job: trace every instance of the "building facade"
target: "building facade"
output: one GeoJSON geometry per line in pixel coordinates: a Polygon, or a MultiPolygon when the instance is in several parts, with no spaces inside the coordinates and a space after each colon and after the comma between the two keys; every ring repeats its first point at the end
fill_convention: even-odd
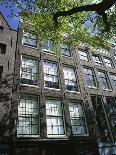
{"type": "Polygon", "coordinates": [[[25,154],[32,155],[73,155],[110,155],[116,154],[115,146],[116,134],[116,61],[113,53],[105,50],[98,50],[90,49],[81,44],[75,49],[66,45],[60,45],[60,51],[63,56],[56,55],[52,52],[53,48],[53,41],[51,40],[44,41],[43,45],[37,38],[38,37],[27,30],[20,29],[19,27],[16,51],[15,56],[14,83],[12,90],[13,92],[11,109],[13,110],[10,117],[12,121],[10,125],[13,130],[9,145],[9,154],[21,155],[25,154]]]}
{"type": "Polygon", "coordinates": [[[11,28],[6,21],[0,12],[0,154],[7,154],[9,149],[9,148],[8,144],[11,137],[12,130],[10,125],[12,121],[10,115],[11,117],[12,107],[11,109],[12,105],[12,89],[14,73],[15,55],[16,46],[17,36],[17,32],[11,29],[11,28]]]}

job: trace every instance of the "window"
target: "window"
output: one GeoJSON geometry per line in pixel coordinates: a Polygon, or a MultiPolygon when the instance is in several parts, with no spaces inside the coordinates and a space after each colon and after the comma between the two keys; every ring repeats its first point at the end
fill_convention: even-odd
{"type": "Polygon", "coordinates": [[[53,53],[54,43],[52,40],[45,40],[43,44],[43,49],[46,53],[47,52],[53,53]]]}
{"type": "Polygon", "coordinates": [[[81,104],[79,103],[69,103],[69,109],[71,122],[72,130],[73,135],[83,135],[87,133],[85,119],[81,104]]]}
{"type": "Polygon", "coordinates": [[[0,43],[0,52],[1,54],[5,54],[6,52],[6,44],[4,44],[0,43]]]}
{"type": "Polygon", "coordinates": [[[63,67],[64,77],[65,85],[67,90],[72,91],[78,91],[78,89],[76,81],[75,72],[73,68],[65,67],[63,67]]]}
{"type": "Polygon", "coordinates": [[[3,66],[0,66],[0,80],[2,78],[3,66]]]}
{"type": "Polygon", "coordinates": [[[64,129],[63,118],[62,105],[61,101],[53,100],[46,100],[46,111],[47,127],[47,135],[64,135],[64,129]]]}
{"type": "Polygon", "coordinates": [[[7,144],[1,143],[0,144],[0,155],[8,155],[9,153],[9,146],[7,144]]]}
{"type": "Polygon", "coordinates": [[[20,136],[26,135],[29,136],[34,135],[38,135],[39,131],[38,130],[38,98],[36,97],[21,95],[19,100],[18,113],[18,127],[17,134],[20,136]]]}
{"type": "Polygon", "coordinates": [[[68,46],[64,44],[60,44],[60,52],[65,56],[70,56],[68,57],[72,56],[70,54],[70,48],[68,46]]]}
{"type": "Polygon", "coordinates": [[[87,68],[83,68],[84,75],[87,85],[88,86],[92,87],[96,87],[96,85],[93,73],[92,69],[87,68]]]}
{"type": "Polygon", "coordinates": [[[24,30],[23,35],[22,41],[23,45],[29,45],[27,46],[37,47],[37,39],[36,35],[29,33],[31,32],[25,32],[24,30]]]}
{"type": "Polygon", "coordinates": [[[22,56],[21,69],[21,82],[24,83],[33,84],[37,84],[37,60],[35,59],[24,56],[22,56]]]}
{"type": "Polygon", "coordinates": [[[96,65],[102,66],[102,63],[99,56],[94,54],[92,54],[93,60],[96,65]]]}
{"type": "Polygon", "coordinates": [[[0,32],[4,33],[3,32],[3,28],[4,30],[3,26],[0,26],[0,32]]]}
{"type": "Polygon", "coordinates": [[[98,71],[98,75],[100,79],[100,83],[102,88],[105,89],[109,89],[109,87],[106,75],[104,72],[98,71]]]}
{"type": "Polygon", "coordinates": [[[112,63],[110,58],[104,58],[105,64],[107,67],[112,67],[112,63]]]}
{"type": "MultiPolygon", "coordinates": [[[[106,116],[104,112],[104,104],[101,96],[97,96],[97,95],[95,96],[91,96],[92,106],[93,104],[93,110],[94,110],[92,115],[93,119],[97,124],[100,135],[101,141],[104,142],[108,142],[110,141],[111,143],[111,138],[110,134],[107,120],[106,116]]],[[[95,131],[96,137],[97,135],[95,131]]]]}
{"type": "Polygon", "coordinates": [[[88,61],[88,56],[87,52],[83,51],[79,51],[80,59],[83,60],[88,61]]]}
{"type": "Polygon", "coordinates": [[[111,75],[112,83],[114,89],[116,89],[116,75],[111,75]]]}
{"type": "Polygon", "coordinates": [[[58,75],[58,65],[54,63],[50,62],[44,62],[44,75],[45,87],[56,88],[58,89],[59,88],[58,75]]]}

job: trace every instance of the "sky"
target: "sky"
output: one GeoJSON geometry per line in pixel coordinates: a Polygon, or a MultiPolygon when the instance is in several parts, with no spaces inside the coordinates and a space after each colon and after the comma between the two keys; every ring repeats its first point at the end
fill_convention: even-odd
{"type": "Polygon", "coordinates": [[[14,16],[12,17],[7,17],[10,15],[11,11],[11,10],[8,6],[6,9],[5,5],[0,5],[0,11],[3,15],[6,20],[12,29],[13,28],[15,30],[17,30],[19,21],[19,18],[14,16]]]}

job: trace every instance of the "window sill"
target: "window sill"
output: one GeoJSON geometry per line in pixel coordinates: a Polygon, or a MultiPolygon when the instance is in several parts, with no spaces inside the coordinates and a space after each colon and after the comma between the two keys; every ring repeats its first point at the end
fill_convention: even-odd
{"type": "Polygon", "coordinates": [[[18,135],[17,133],[17,138],[39,138],[39,135],[18,135]]]}
{"type": "Polygon", "coordinates": [[[30,46],[22,43],[23,46],[35,49],[38,49],[38,47],[35,47],[30,45],[30,46]]]}
{"type": "Polygon", "coordinates": [[[72,91],[66,90],[66,92],[75,93],[80,94],[80,92],[76,91],[72,91]]]}
{"type": "Polygon", "coordinates": [[[46,49],[42,49],[42,52],[52,55],[54,55],[56,54],[52,51],[46,49]]]}
{"type": "Polygon", "coordinates": [[[107,91],[112,92],[112,90],[110,89],[103,89],[103,91],[107,91]]]}
{"type": "Polygon", "coordinates": [[[87,86],[88,88],[93,89],[97,89],[97,87],[91,86],[87,86]]]}
{"type": "Polygon", "coordinates": [[[67,136],[65,135],[47,135],[47,138],[59,138],[57,139],[62,138],[67,138],[67,136]]]}
{"type": "Polygon", "coordinates": [[[48,89],[52,90],[61,91],[61,89],[53,88],[48,87],[44,87],[44,89],[48,89]]]}
{"type": "Polygon", "coordinates": [[[27,84],[20,83],[21,86],[26,86],[39,88],[37,85],[27,84]]]}
{"type": "Polygon", "coordinates": [[[85,134],[81,135],[71,135],[74,137],[85,137],[90,136],[88,134],[85,134]]]}

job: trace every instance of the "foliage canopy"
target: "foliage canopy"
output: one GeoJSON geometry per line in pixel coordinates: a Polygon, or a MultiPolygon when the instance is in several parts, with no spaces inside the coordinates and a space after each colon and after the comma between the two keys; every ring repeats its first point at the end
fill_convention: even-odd
{"type": "MultiPolygon", "coordinates": [[[[76,45],[81,42],[82,43],[86,43],[95,47],[110,48],[110,44],[107,42],[112,39],[113,42],[115,42],[116,34],[116,0],[92,0],[94,1],[88,0],[8,0],[10,1],[4,0],[4,3],[8,5],[15,6],[20,9],[20,15],[23,20],[23,26],[27,28],[30,25],[31,30],[38,34],[39,38],[41,38],[41,40],[46,39],[51,39],[55,41],[55,42],[57,46],[60,42],[69,44],[76,45]]],[[[12,8],[12,13],[14,13],[13,10],[12,8]]]]}

